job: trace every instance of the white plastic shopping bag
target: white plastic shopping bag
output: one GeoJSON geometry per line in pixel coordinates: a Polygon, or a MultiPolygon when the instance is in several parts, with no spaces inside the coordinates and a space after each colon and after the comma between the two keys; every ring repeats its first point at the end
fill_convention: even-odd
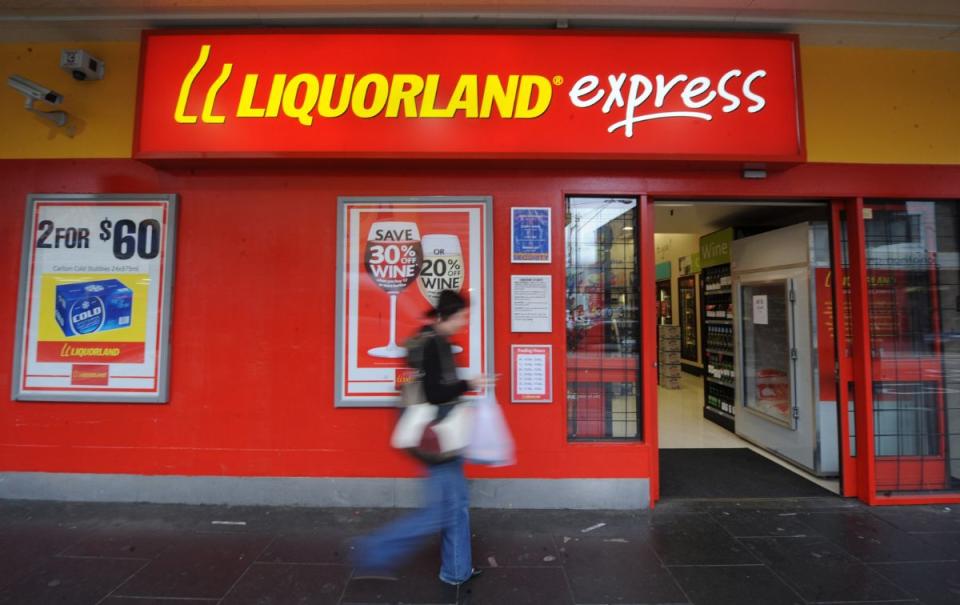
{"type": "Polygon", "coordinates": [[[426,403],[420,403],[405,407],[396,425],[391,437],[391,444],[394,448],[401,449],[414,448],[420,445],[425,428],[437,417],[437,407],[426,403]]]}
{"type": "Polygon", "coordinates": [[[499,405],[492,391],[488,390],[486,395],[478,400],[476,404],[473,421],[473,433],[471,441],[464,454],[465,458],[470,462],[492,466],[507,466],[515,464],[515,447],[513,438],[499,405]]]}

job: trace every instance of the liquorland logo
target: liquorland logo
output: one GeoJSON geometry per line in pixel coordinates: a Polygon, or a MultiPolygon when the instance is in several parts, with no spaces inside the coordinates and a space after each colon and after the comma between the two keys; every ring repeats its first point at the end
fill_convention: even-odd
{"type": "Polygon", "coordinates": [[[684,74],[584,74],[568,84],[563,76],[536,74],[458,74],[451,96],[444,102],[437,99],[442,80],[452,77],[438,74],[380,73],[356,73],[244,74],[240,96],[231,115],[215,112],[218,94],[234,75],[234,64],[222,63],[219,75],[206,91],[193,90],[198,75],[208,67],[212,46],[204,44],[195,63],[182,80],[174,116],[178,124],[224,124],[229,119],[278,119],[281,115],[309,128],[319,120],[336,119],[348,114],[363,119],[381,118],[462,119],[535,119],[547,113],[559,95],[578,110],[598,111],[612,118],[606,131],[632,138],[637,124],[653,120],[680,119],[710,121],[720,114],[744,111],[753,115],[766,107],[766,99],[754,89],[767,74],[763,69],[746,73],[733,67],[715,80],[707,76],[684,74]],[[202,110],[198,116],[187,112],[187,104],[196,94],[203,94],[202,110]]]}

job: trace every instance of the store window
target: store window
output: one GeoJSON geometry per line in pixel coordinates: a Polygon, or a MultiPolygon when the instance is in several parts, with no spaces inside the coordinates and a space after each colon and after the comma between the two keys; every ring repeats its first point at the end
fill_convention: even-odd
{"type": "Polygon", "coordinates": [[[866,204],[865,221],[869,319],[871,343],[877,491],[882,493],[960,490],[960,263],[958,259],[958,229],[960,225],[960,206],[955,202],[912,201],[872,201],[866,204]]]}
{"type": "Polygon", "coordinates": [[[637,201],[631,198],[570,197],[566,202],[566,297],[568,438],[572,440],[637,439],[641,433],[639,359],[640,346],[637,201]]]}

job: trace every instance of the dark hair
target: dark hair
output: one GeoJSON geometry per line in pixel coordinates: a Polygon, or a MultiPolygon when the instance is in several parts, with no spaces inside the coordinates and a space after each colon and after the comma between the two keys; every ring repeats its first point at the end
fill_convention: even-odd
{"type": "Polygon", "coordinates": [[[467,307],[467,301],[457,292],[450,290],[443,290],[439,295],[436,307],[427,312],[428,317],[436,317],[443,321],[467,307]]]}

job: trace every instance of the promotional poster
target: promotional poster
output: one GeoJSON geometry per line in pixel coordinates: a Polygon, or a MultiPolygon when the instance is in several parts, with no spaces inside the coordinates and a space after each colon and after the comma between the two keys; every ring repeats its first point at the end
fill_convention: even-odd
{"type": "Polygon", "coordinates": [[[482,198],[432,198],[416,199],[392,198],[379,200],[341,200],[338,293],[337,385],[336,402],[338,406],[387,406],[396,404],[398,374],[406,368],[406,342],[431,320],[428,314],[444,289],[457,292],[468,301],[468,327],[451,340],[457,370],[465,378],[488,372],[488,287],[486,281],[490,264],[489,200],[482,198]]]}
{"type": "Polygon", "coordinates": [[[34,196],[28,200],[20,290],[17,351],[14,370],[14,398],[19,400],[64,401],[166,402],[166,394],[170,292],[173,262],[173,229],[176,213],[176,196],[34,196]]]}

